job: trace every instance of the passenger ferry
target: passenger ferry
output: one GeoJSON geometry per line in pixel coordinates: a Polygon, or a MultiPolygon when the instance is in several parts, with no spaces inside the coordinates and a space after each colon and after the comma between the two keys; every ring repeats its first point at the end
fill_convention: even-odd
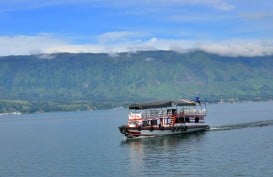
{"type": "Polygon", "coordinates": [[[203,131],[209,129],[209,125],[205,124],[205,117],[207,113],[206,105],[201,103],[198,98],[196,101],[185,100],[169,101],[162,101],[143,103],[137,104],[133,104],[129,106],[129,111],[128,120],[127,124],[119,127],[119,131],[127,138],[132,138],[154,136],[173,135],[182,134],[199,131],[203,131]]]}

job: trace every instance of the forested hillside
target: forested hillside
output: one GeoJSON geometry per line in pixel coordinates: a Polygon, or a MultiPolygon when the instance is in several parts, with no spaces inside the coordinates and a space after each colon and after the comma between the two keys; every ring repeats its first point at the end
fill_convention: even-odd
{"type": "Polygon", "coordinates": [[[138,101],[144,101],[164,99],[191,98],[198,96],[208,101],[216,101],[221,99],[256,100],[273,99],[273,56],[255,57],[227,57],[210,54],[200,51],[195,51],[184,53],[179,53],[171,51],[142,51],[144,52],[111,54],[82,54],[60,53],[48,55],[12,56],[0,57],[0,112],[5,112],[17,110],[22,112],[84,110],[93,109],[109,108],[121,106],[126,106],[130,103],[138,101]]]}

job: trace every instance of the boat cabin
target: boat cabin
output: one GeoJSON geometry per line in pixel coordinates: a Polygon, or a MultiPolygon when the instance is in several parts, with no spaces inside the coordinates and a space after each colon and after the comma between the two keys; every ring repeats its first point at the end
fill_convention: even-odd
{"type": "Polygon", "coordinates": [[[178,101],[163,101],[146,103],[138,104],[132,104],[129,108],[128,123],[128,127],[139,127],[143,128],[148,127],[157,127],[161,128],[166,127],[171,127],[178,126],[186,124],[191,124],[204,123],[204,118],[207,113],[206,109],[206,105],[200,104],[193,101],[180,100],[178,101]]]}

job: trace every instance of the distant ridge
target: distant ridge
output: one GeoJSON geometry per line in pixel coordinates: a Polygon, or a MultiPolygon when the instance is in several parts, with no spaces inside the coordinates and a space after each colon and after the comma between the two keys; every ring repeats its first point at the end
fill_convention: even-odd
{"type": "Polygon", "coordinates": [[[193,98],[197,95],[203,99],[208,101],[231,100],[265,100],[273,98],[273,56],[253,57],[229,57],[212,54],[196,50],[183,53],[179,53],[172,51],[143,51],[132,53],[127,52],[110,54],[102,53],[97,54],[85,53],[76,54],[66,53],[44,54],[24,56],[8,56],[0,58],[0,112],[4,112],[13,110],[25,112],[98,109],[125,106],[133,102],[181,98],[193,98]]]}

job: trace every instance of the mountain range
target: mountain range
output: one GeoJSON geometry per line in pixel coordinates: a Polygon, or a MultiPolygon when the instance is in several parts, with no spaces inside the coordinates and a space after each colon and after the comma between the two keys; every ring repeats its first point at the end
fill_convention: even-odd
{"type": "Polygon", "coordinates": [[[194,99],[197,95],[203,100],[213,102],[221,100],[268,100],[273,98],[273,56],[241,57],[231,57],[218,55],[195,50],[182,53],[171,51],[142,51],[136,52],[114,53],[107,54],[103,53],[94,54],[90,53],[64,53],[44,54],[17,56],[4,56],[0,57],[0,112],[18,111],[23,112],[62,111],[79,110],[104,109],[125,106],[134,102],[183,98],[194,99]]]}

